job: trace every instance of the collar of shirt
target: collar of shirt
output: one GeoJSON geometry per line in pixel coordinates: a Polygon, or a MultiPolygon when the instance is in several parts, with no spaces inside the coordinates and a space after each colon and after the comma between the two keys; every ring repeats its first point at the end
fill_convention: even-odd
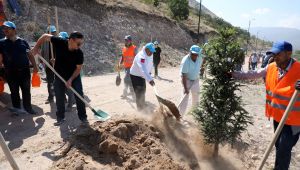
{"type": "Polygon", "coordinates": [[[294,59],[291,58],[288,65],[285,69],[282,69],[278,67],[279,73],[278,71],[279,77],[279,79],[283,78],[289,70],[294,62],[294,59]]]}

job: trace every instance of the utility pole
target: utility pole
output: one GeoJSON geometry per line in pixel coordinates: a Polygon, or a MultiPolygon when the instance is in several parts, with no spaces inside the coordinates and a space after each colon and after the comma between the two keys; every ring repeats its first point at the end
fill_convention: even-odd
{"type": "Polygon", "coordinates": [[[255,51],[258,52],[257,48],[258,38],[259,31],[257,31],[255,45],[255,51]]]}
{"type": "Polygon", "coordinates": [[[251,20],[249,20],[248,31],[247,43],[246,50],[246,54],[247,54],[249,46],[250,36],[251,38],[250,34],[249,30],[250,31],[251,20]]]}
{"type": "Polygon", "coordinates": [[[199,44],[200,40],[200,27],[201,15],[202,1],[203,0],[200,0],[199,7],[199,15],[198,13],[199,17],[198,24],[198,29],[197,33],[198,33],[197,41],[199,44]]]}
{"type": "Polygon", "coordinates": [[[246,55],[248,51],[248,50],[251,37],[250,30],[251,20],[255,20],[255,18],[253,18],[249,20],[248,31],[247,45],[246,48],[246,55]]]}

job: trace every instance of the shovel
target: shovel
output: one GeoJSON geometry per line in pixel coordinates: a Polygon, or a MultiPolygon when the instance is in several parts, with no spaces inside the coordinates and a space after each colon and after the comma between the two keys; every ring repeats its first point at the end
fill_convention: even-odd
{"type": "Polygon", "coordinates": [[[158,102],[166,106],[176,118],[178,120],[180,120],[181,116],[178,109],[174,103],[168,100],[161,97],[158,93],[155,86],[154,87],[155,95],[156,95],[158,102]]]}
{"type": "MultiPolygon", "coordinates": [[[[178,108],[180,108],[178,107],[182,104],[183,100],[187,97],[187,94],[184,95],[177,106],[176,108],[176,105],[174,103],[168,100],[164,99],[158,95],[156,88],[154,86],[155,93],[158,100],[158,101],[168,107],[168,108],[171,112],[176,118],[178,120],[180,120],[181,116],[181,115],[178,108]]],[[[190,87],[187,89],[190,90],[193,85],[194,82],[192,82],[190,87]]]]}
{"type": "MultiPolygon", "coordinates": [[[[178,109],[181,105],[183,101],[187,96],[189,94],[185,93],[183,97],[181,99],[178,105],[177,104],[178,109]]],[[[189,92],[191,88],[192,87],[194,83],[193,81],[188,89],[189,92]]]]}
{"type": "Polygon", "coordinates": [[[118,76],[117,74],[116,81],[116,86],[119,86],[121,83],[120,71],[119,64],[117,67],[118,76]]]}
{"type": "MultiPolygon", "coordinates": [[[[109,119],[110,117],[107,113],[101,110],[96,111],[82,96],[78,94],[76,90],[72,87],[70,87],[70,88],[75,95],[90,108],[96,118],[101,121],[105,121],[109,119]]],[[[65,83],[67,82],[54,70],[54,69],[44,58],[39,55],[38,54],[38,58],[44,62],[42,63],[45,63],[47,67],[49,67],[55,74],[59,79],[65,83]]]]}

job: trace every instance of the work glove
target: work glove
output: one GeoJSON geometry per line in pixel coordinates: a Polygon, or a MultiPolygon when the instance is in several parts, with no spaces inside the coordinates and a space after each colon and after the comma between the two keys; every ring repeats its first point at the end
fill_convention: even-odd
{"type": "Polygon", "coordinates": [[[295,83],[295,88],[296,90],[300,90],[300,80],[297,80],[296,85],[295,83]]]}

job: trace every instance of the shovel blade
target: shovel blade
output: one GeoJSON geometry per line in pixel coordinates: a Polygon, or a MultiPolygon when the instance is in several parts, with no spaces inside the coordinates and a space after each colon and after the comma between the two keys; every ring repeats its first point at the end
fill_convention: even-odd
{"type": "Polygon", "coordinates": [[[181,116],[177,107],[174,103],[166,99],[164,99],[161,97],[157,95],[156,96],[159,102],[166,106],[171,112],[175,117],[178,121],[181,117],[181,116]]]}
{"type": "Polygon", "coordinates": [[[116,86],[119,86],[121,83],[121,78],[119,73],[116,78],[116,86]]]}
{"type": "Polygon", "coordinates": [[[92,110],[94,113],[94,117],[100,121],[105,121],[109,119],[110,119],[110,118],[109,114],[101,110],[99,110],[95,111],[94,109],[92,110]]]}

